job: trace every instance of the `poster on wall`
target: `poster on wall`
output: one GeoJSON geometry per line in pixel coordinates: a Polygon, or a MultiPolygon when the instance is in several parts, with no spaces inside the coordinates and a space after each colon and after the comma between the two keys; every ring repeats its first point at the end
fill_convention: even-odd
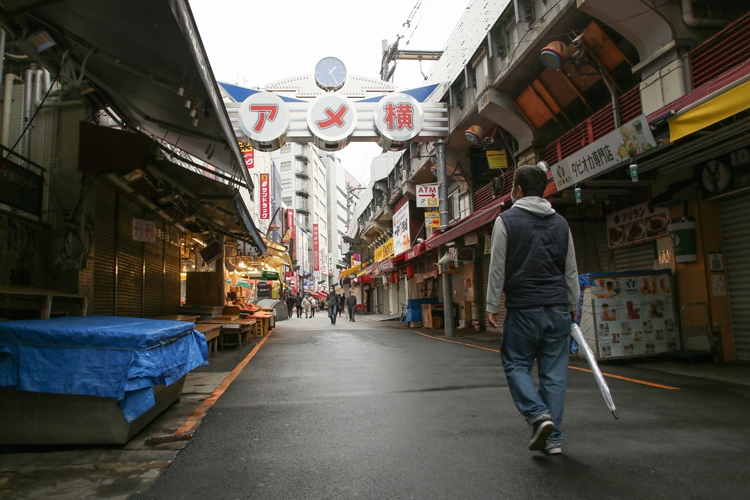
{"type": "Polygon", "coordinates": [[[608,244],[611,249],[668,236],[669,209],[665,207],[649,207],[647,202],[618,211],[607,216],[607,224],[608,244]]]}
{"type": "Polygon", "coordinates": [[[395,214],[393,220],[394,257],[408,250],[411,246],[409,220],[409,204],[405,203],[395,214]]]}
{"type": "Polygon", "coordinates": [[[622,276],[606,275],[592,276],[591,295],[592,304],[591,313],[596,335],[597,354],[599,359],[617,358],[633,356],[644,356],[680,350],[679,334],[675,321],[671,279],[669,274],[626,275],[622,276]]]}

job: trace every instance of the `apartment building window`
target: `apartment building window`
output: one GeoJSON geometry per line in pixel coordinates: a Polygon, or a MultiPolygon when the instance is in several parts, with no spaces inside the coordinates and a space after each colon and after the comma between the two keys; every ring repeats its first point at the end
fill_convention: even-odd
{"type": "Polygon", "coordinates": [[[291,206],[293,198],[291,196],[289,197],[284,197],[282,198],[282,202],[289,207],[290,206],[291,206]]]}
{"type": "Polygon", "coordinates": [[[296,188],[297,190],[301,190],[307,192],[309,191],[309,184],[307,180],[301,178],[297,178],[296,181],[296,188]]]}
{"type": "Polygon", "coordinates": [[[292,185],[292,179],[282,179],[280,184],[282,189],[291,189],[292,185]]]}
{"type": "Polygon", "coordinates": [[[280,171],[284,172],[285,171],[291,171],[292,166],[292,162],[290,161],[282,161],[280,165],[280,171]]]}
{"type": "Polygon", "coordinates": [[[320,211],[325,212],[326,210],[326,204],[319,198],[317,199],[318,205],[318,207],[320,211]]]}
{"type": "Polygon", "coordinates": [[[280,150],[280,152],[281,154],[290,153],[292,152],[292,144],[290,143],[286,143],[288,144],[284,144],[280,150]]]}

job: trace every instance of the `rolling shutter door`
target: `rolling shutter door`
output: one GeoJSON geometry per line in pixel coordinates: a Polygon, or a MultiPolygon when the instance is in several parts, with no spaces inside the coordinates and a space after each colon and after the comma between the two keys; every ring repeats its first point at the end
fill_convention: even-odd
{"type": "Polygon", "coordinates": [[[117,193],[112,185],[99,180],[96,186],[96,203],[94,221],[94,293],[92,298],[91,315],[105,315],[112,316],[116,315],[115,273],[116,239],[117,224],[112,223],[118,219],[117,210],[117,193]]]}
{"type": "Polygon", "coordinates": [[[623,248],[614,249],[614,256],[616,271],[620,272],[642,270],[652,270],[654,267],[654,261],[656,258],[656,251],[655,242],[649,241],[650,242],[623,248]]]}
{"type": "Polygon", "coordinates": [[[723,238],[729,296],[730,300],[735,348],[738,361],[750,361],[750,261],[747,256],[750,245],[750,220],[747,216],[750,211],[750,196],[744,195],[723,200],[720,205],[722,221],[723,238]]]}
{"type": "MultiPolygon", "coordinates": [[[[145,249],[145,291],[144,316],[149,317],[160,316],[164,314],[164,287],[165,283],[164,276],[164,245],[168,243],[158,236],[162,232],[157,230],[157,236],[154,243],[148,242],[144,243],[145,249]]],[[[157,229],[162,224],[157,222],[157,229]]]]}
{"type": "Polygon", "coordinates": [[[460,272],[456,274],[451,275],[451,281],[453,293],[453,302],[458,304],[463,305],[464,289],[464,284],[463,265],[462,263],[460,272]]]}
{"type": "Polygon", "coordinates": [[[140,218],[141,211],[134,201],[125,196],[119,196],[118,238],[118,271],[117,294],[117,315],[122,316],[139,317],[143,316],[143,243],[133,240],[132,222],[134,218],[140,218]]]}
{"type": "Polygon", "coordinates": [[[163,302],[164,314],[169,315],[178,314],[181,300],[180,281],[180,249],[179,245],[180,237],[179,231],[174,226],[165,225],[164,230],[166,231],[164,245],[164,291],[163,302]]]}

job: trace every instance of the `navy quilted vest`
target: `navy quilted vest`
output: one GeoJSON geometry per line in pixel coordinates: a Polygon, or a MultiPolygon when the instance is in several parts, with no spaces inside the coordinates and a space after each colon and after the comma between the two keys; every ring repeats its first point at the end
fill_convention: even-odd
{"type": "Polygon", "coordinates": [[[525,308],[533,306],[567,305],[567,286],[565,276],[565,267],[569,238],[569,228],[565,219],[556,213],[543,217],[535,215],[517,207],[500,214],[507,232],[507,244],[504,291],[506,296],[506,308],[525,308]]]}

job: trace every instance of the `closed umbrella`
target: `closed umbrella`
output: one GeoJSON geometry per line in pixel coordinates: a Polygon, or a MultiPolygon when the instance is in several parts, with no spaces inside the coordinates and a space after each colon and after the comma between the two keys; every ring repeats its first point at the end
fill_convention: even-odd
{"type": "Polygon", "coordinates": [[[578,344],[583,351],[587,361],[594,375],[596,381],[599,387],[605,402],[607,406],[617,420],[619,418],[608,386],[599,368],[597,361],[582,332],[576,323],[572,323],[571,332],[578,344]]]}

